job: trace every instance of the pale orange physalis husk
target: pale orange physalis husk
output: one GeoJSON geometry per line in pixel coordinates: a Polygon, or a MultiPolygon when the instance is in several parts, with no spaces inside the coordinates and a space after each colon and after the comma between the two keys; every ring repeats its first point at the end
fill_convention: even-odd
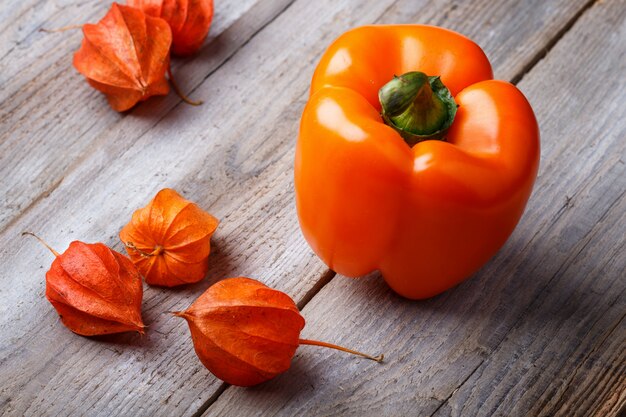
{"type": "Polygon", "coordinates": [[[129,259],[101,243],[89,244],[74,240],[64,253],[60,254],[48,247],[56,257],[46,275],[46,297],[57,311],[64,325],[77,334],[88,336],[101,335],[130,331],[145,332],[141,316],[141,306],[143,289],[140,274],[129,259]]]}
{"type": "Polygon", "coordinates": [[[217,377],[230,384],[241,386],[252,386],[268,380],[288,370],[298,345],[310,345],[326,347],[346,352],[379,362],[383,361],[383,355],[375,357],[353,350],[329,343],[299,338],[305,322],[293,300],[285,293],[268,287],[260,282],[249,278],[239,277],[222,280],[212,286],[203,294],[185,311],[174,314],[187,320],[190,329],[195,350],[202,363],[217,377]]]}
{"type": "Polygon", "coordinates": [[[155,95],[164,95],[168,93],[169,86],[165,77],[165,73],[169,66],[169,55],[172,38],[171,31],[166,21],[158,18],[147,16],[140,10],[114,3],[106,16],[97,24],[87,24],[83,26],[84,39],[80,49],[75,53],[73,63],[76,69],[87,78],[90,85],[105,94],[112,108],[121,112],[129,109],[139,102],[155,95]]]}
{"type": "Polygon", "coordinates": [[[200,48],[210,29],[214,11],[213,0],[127,0],[128,5],[142,10],[148,15],[161,18],[168,22],[172,31],[173,40],[172,45],[172,52],[177,55],[189,55],[194,53],[200,48]]]}
{"type": "Polygon", "coordinates": [[[305,322],[293,300],[286,294],[268,287],[256,280],[241,277],[222,280],[212,286],[203,294],[185,311],[176,314],[188,321],[196,353],[203,364],[216,376],[226,382],[240,386],[251,386],[270,379],[288,369],[295,352],[299,345],[299,336],[305,322]]]}
{"type": "Polygon", "coordinates": [[[208,270],[208,257],[211,249],[210,240],[220,221],[194,203],[185,199],[172,189],[162,189],[147,206],[134,212],[131,221],[120,231],[120,238],[125,245],[130,257],[149,284],[169,287],[196,282],[204,278],[208,270]]]}

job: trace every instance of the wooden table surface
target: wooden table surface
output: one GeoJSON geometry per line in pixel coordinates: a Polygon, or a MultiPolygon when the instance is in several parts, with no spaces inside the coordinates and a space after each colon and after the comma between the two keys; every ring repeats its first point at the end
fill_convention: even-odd
{"type": "Polygon", "coordinates": [[[379,0],[215,0],[216,12],[209,39],[196,57],[172,61],[180,87],[205,104],[196,108],[185,104],[174,94],[149,100],[124,115],[112,111],[101,94],[91,89],[70,63],[83,35],[78,31],[48,34],[39,30],[101,19],[110,2],[95,0],[4,0],[0,12],[0,360],[0,413],[5,415],[184,416],[216,415],[605,416],[625,415],[626,409],[626,170],[626,2],[622,0],[477,1],[379,0]],[[460,31],[481,45],[492,62],[496,78],[513,81],[528,97],[538,117],[542,138],[541,166],[535,189],[522,220],[504,248],[473,277],[457,287],[428,301],[409,301],[394,294],[377,273],[356,281],[334,274],[312,252],[301,235],[295,213],[292,169],[298,124],[314,67],[328,44],[348,28],[371,23],[429,23],[460,31]],[[148,332],[86,339],[68,331],[44,296],[44,275],[53,257],[35,241],[19,236],[25,229],[36,232],[61,251],[73,240],[100,241],[123,252],[117,234],[136,208],[143,207],[159,189],[171,186],[221,219],[205,281],[174,290],[144,286],[143,315],[148,332]],[[339,343],[376,354],[384,352],[387,359],[381,364],[314,347],[300,347],[288,373],[250,390],[229,386],[214,378],[195,357],[187,324],[166,312],[186,308],[212,283],[229,276],[251,276],[294,297],[308,322],[301,336],[339,343]]]}

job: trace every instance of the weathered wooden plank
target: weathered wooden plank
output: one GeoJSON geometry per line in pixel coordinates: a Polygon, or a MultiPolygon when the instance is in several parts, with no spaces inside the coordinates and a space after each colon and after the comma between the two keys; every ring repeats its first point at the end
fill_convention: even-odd
{"type": "MultiPolygon", "coordinates": [[[[506,306],[515,303],[512,299],[501,300],[497,305],[484,305],[483,299],[502,296],[483,292],[488,284],[465,285],[438,299],[416,304],[392,295],[376,275],[359,284],[335,279],[320,292],[304,310],[305,317],[324,318],[316,321],[310,320],[304,336],[342,343],[375,353],[384,352],[388,355],[385,363],[379,364],[313,348],[301,348],[289,372],[266,384],[250,389],[228,388],[205,415],[229,415],[235,403],[238,415],[303,415],[313,409],[317,415],[453,415],[457,416],[578,415],[616,416],[624,406],[624,302],[623,283],[616,274],[616,267],[624,268],[622,246],[608,253],[597,235],[608,231],[607,239],[617,239],[615,229],[604,223],[605,227],[594,231],[595,239],[586,249],[583,261],[575,263],[553,282],[548,294],[528,309],[534,312],[524,316],[510,334],[506,333],[506,306]],[[590,300],[588,294],[598,290],[596,279],[608,271],[612,280],[590,300]],[[581,272],[591,274],[584,284],[569,281],[582,263],[586,268],[581,272]],[[599,261],[622,259],[622,264],[609,263],[609,270],[587,260],[597,254],[599,261]],[[489,356],[498,339],[505,338],[497,351],[489,356]]],[[[523,286],[526,276],[522,273],[515,277],[518,286],[523,286]]],[[[626,208],[622,205],[613,209],[613,216],[626,208]]]]}
{"type": "MultiPolygon", "coordinates": [[[[2,262],[13,266],[2,282],[10,284],[0,295],[4,300],[23,300],[18,309],[4,302],[0,307],[4,322],[0,323],[0,334],[12,336],[0,346],[0,368],[11,384],[0,396],[9,411],[50,414],[83,411],[91,407],[93,414],[152,414],[157,410],[170,414],[188,413],[204,403],[218,387],[194,356],[184,324],[168,317],[162,312],[184,307],[215,279],[230,275],[252,275],[303,300],[315,289],[325,269],[301,240],[292,204],[291,175],[293,143],[312,68],[326,45],[347,27],[380,20],[388,3],[357,4],[366,12],[354,14],[357,3],[323,3],[297,2],[203,83],[196,93],[201,97],[220,97],[200,108],[177,108],[153,126],[128,117],[117,127],[100,135],[97,147],[69,172],[51,195],[40,201],[0,235],[5,242],[12,242],[0,255],[2,262]],[[143,314],[152,331],[144,340],[130,336],[107,338],[108,346],[73,336],[59,325],[50,307],[43,302],[42,265],[49,264],[49,255],[30,244],[14,243],[18,233],[26,227],[38,231],[60,249],[73,237],[89,241],[102,240],[120,249],[115,236],[123,220],[162,186],[173,186],[211,210],[224,221],[216,236],[217,253],[212,256],[213,267],[206,282],[176,292],[147,288],[143,314]],[[12,369],[10,361],[24,363],[24,371],[12,369]],[[54,342],[37,344],[41,336],[54,342]]],[[[478,10],[471,18],[476,20],[474,31],[480,34],[481,16],[478,10]]],[[[559,30],[552,19],[548,29],[559,30]]]]}
{"type": "MultiPolygon", "coordinates": [[[[106,415],[113,414],[151,415],[156,412],[180,414],[192,411],[215,390],[215,381],[199,363],[191,349],[185,324],[168,317],[164,312],[187,306],[215,277],[239,274],[249,274],[274,284],[290,274],[295,295],[303,299],[325,270],[301,240],[293,212],[286,216],[281,215],[292,210],[290,138],[294,137],[300,105],[278,115],[283,108],[273,108],[271,112],[258,112],[258,104],[283,96],[285,107],[292,102],[283,94],[290,79],[275,71],[280,65],[305,66],[300,49],[291,49],[289,35],[304,25],[296,21],[287,26],[284,21],[267,34],[261,34],[204,84],[203,97],[227,97],[220,102],[215,100],[200,108],[177,108],[158,127],[140,137],[125,151],[125,131],[106,132],[108,141],[65,179],[51,197],[40,202],[36,210],[29,211],[3,234],[12,240],[26,227],[36,230],[61,249],[71,235],[88,241],[101,240],[119,247],[115,236],[121,225],[120,218],[128,218],[133,209],[145,203],[158,188],[167,185],[176,187],[213,211],[224,222],[216,235],[217,258],[212,258],[211,278],[202,284],[177,291],[148,289],[143,315],[151,331],[145,339],[129,336],[107,338],[108,346],[73,336],[59,325],[54,313],[42,300],[43,270],[34,265],[48,265],[50,256],[31,245],[10,248],[11,272],[3,280],[10,288],[1,294],[4,300],[22,300],[23,304],[12,308],[11,302],[1,303],[3,311],[1,357],[2,375],[8,386],[2,393],[2,404],[12,413],[49,414],[80,412],[106,415]],[[240,97],[247,97],[249,110],[254,110],[247,125],[231,110],[240,104],[240,97]],[[54,212],[53,216],[40,214],[40,207],[54,212]],[[262,135],[252,136],[255,126],[262,135]],[[237,191],[231,191],[235,183],[241,183],[237,191]],[[245,78],[245,70],[255,76],[245,78]],[[217,119],[224,123],[214,128],[217,119]],[[22,363],[18,369],[12,363],[22,363]]],[[[329,10],[308,23],[310,32],[335,18],[334,11],[329,10]]],[[[304,94],[309,75],[305,75],[301,84],[289,91],[295,101],[304,94]]],[[[327,42],[309,38],[319,49],[327,42]]],[[[383,10],[373,7],[371,12],[380,14],[383,10]]]]}
{"type": "Polygon", "coordinates": [[[626,234],[626,180],[623,157],[625,153],[626,111],[622,105],[626,96],[623,68],[626,10],[616,2],[601,2],[592,7],[541,63],[525,76],[520,85],[534,104],[543,132],[542,168],[537,187],[525,217],[505,248],[471,280],[436,298],[422,302],[405,301],[391,292],[376,274],[357,282],[337,276],[306,305],[303,314],[310,319],[302,336],[340,343],[376,354],[386,352],[386,363],[379,364],[337,353],[302,347],[290,371],[254,389],[228,388],[204,415],[227,415],[235,403],[238,415],[301,415],[311,410],[320,415],[476,415],[480,416],[543,415],[617,415],[626,408],[625,387],[626,303],[624,283],[626,234]]]}
{"type": "MultiPolygon", "coordinates": [[[[3,272],[3,283],[14,288],[1,293],[3,311],[13,311],[12,318],[3,323],[0,360],[4,369],[11,368],[11,374],[2,370],[0,410],[21,415],[29,406],[32,414],[49,414],[78,412],[92,406],[101,414],[135,412],[146,415],[154,414],[154,410],[177,410],[177,414],[193,411],[198,407],[198,399],[193,395],[202,395],[212,384],[199,371],[202,367],[193,363],[182,372],[165,375],[159,368],[175,369],[176,365],[165,365],[183,352],[190,358],[189,343],[185,338],[178,341],[184,345],[178,345],[168,338],[168,332],[175,327],[179,335],[187,331],[179,322],[173,321],[163,312],[177,307],[162,308],[173,292],[154,290],[151,298],[147,297],[144,317],[154,332],[142,339],[130,336],[106,339],[102,344],[73,336],[57,324],[57,319],[48,306],[29,316],[23,327],[19,323],[24,318],[24,312],[30,310],[34,299],[43,308],[43,269],[31,264],[31,271],[18,268],[3,272]],[[126,397],[130,388],[143,395],[126,397]],[[176,392],[176,384],[186,383],[185,390],[176,392]],[[114,363],[113,369],[101,370],[106,364],[114,363]],[[161,389],[161,385],[167,381],[168,389],[161,389]],[[15,399],[19,395],[22,399],[21,404],[15,399]],[[165,353],[162,349],[163,345],[169,347],[165,353]],[[66,339],[67,343],[57,342],[66,339]]],[[[90,228],[90,216],[98,217],[97,203],[83,212],[75,230],[64,228],[70,224],[75,212],[56,213],[53,221],[63,237],[58,248],[65,247],[74,231],[83,239],[90,241],[106,239],[115,243],[114,235],[122,224],[118,217],[114,226],[102,234],[104,224],[112,218],[96,225],[93,237],[82,234],[83,226],[90,228]]],[[[238,37],[252,34],[282,10],[281,3],[262,3],[250,10],[232,27],[230,35],[221,38],[222,49],[235,48],[243,43],[238,37]]],[[[212,259],[217,271],[230,270],[230,261],[236,260],[241,256],[252,265],[259,267],[257,258],[251,249],[244,254],[228,253],[229,245],[221,245],[218,236],[216,256],[212,259]]],[[[254,191],[255,200],[239,207],[272,216],[273,205],[269,205],[267,199],[268,189],[254,191]]],[[[91,174],[98,178],[100,168],[107,165],[106,158],[115,158],[117,147],[126,139],[122,130],[114,133],[118,142],[101,151],[96,157],[97,169],[91,174]]],[[[109,172],[108,181],[118,181],[113,188],[101,196],[101,201],[117,194],[119,186],[119,167],[109,172]]],[[[198,288],[188,288],[177,293],[184,307],[199,294],[198,288]]],[[[133,202],[133,206],[126,206],[124,218],[128,218],[132,210],[147,201],[151,189],[133,202]]],[[[313,259],[310,253],[298,254],[298,249],[287,248],[287,252],[307,266],[306,258],[313,259]]],[[[266,239],[257,237],[256,241],[247,242],[229,238],[228,244],[263,244],[266,239]]],[[[80,197],[89,199],[89,178],[76,176],[87,194],[80,197]]],[[[292,266],[279,259],[273,259],[277,270],[289,271],[292,266]]],[[[130,175],[141,177],[151,166],[145,163],[130,175]]],[[[162,184],[157,175],[150,174],[143,179],[155,183],[153,189],[162,184]]],[[[291,236],[297,240],[299,236],[292,232],[282,243],[304,249],[304,245],[291,245],[291,236]]],[[[22,224],[7,234],[14,244],[22,224]]],[[[25,259],[34,247],[28,244],[23,253],[14,254],[25,259]]],[[[37,250],[41,256],[39,264],[48,265],[50,258],[37,250]]],[[[246,217],[241,215],[237,221],[229,222],[230,226],[238,227],[246,217]]],[[[120,193],[120,200],[113,203],[117,210],[125,203],[120,193]]],[[[138,120],[129,130],[140,128],[142,120],[138,120]]],[[[239,262],[240,272],[247,272],[243,262],[239,262]]],[[[208,63],[199,57],[199,66],[204,67],[208,63]]],[[[270,240],[265,246],[270,250],[275,243],[270,240]]],[[[41,218],[44,223],[54,215],[50,214],[41,218]]],[[[278,196],[288,190],[276,189],[278,196]]],[[[198,72],[195,77],[203,77],[205,72],[198,72]]],[[[229,210],[230,215],[238,212],[234,208],[229,210]]],[[[274,223],[263,220],[270,228],[274,223]]],[[[47,209],[54,210],[55,203],[47,209]]]]}
{"type": "MultiPolygon", "coordinates": [[[[73,23],[78,19],[97,20],[107,6],[99,2],[83,4],[68,0],[52,8],[48,2],[35,17],[25,16],[26,23],[19,25],[19,34],[8,30],[0,34],[0,40],[8,37],[6,44],[19,44],[6,59],[0,60],[0,83],[4,88],[0,93],[0,175],[0,190],[6,190],[4,199],[0,203],[0,229],[54,190],[68,171],[85,158],[85,154],[102,145],[101,133],[122,122],[124,118],[110,111],[97,92],[90,90],[71,67],[71,55],[80,43],[80,33],[50,35],[36,32],[40,26],[59,27],[73,23]],[[64,138],[58,146],[51,138],[64,138]]],[[[410,2],[396,2],[383,16],[381,23],[434,23],[472,34],[472,25],[464,16],[476,12],[483,13],[483,29],[475,38],[493,58],[497,76],[507,79],[518,73],[568,21],[574,18],[588,0],[575,0],[533,4],[526,2],[510,3],[430,1],[410,2]],[[546,15],[559,16],[555,19],[545,20],[546,15]]],[[[174,61],[175,72],[184,85],[195,86],[233,51],[222,46],[238,44],[227,38],[215,40],[201,52],[202,64],[196,59],[182,63],[174,61]]],[[[217,2],[216,16],[209,42],[231,24],[239,14],[251,8],[252,0],[241,2],[217,2]]],[[[179,102],[176,97],[171,96],[131,112],[141,117],[147,117],[145,129],[179,102]]],[[[229,36],[245,40],[248,26],[229,31],[229,36]]],[[[134,131],[127,131],[128,141],[132,141],[134,131]]],[[[23,10],[19,8],[14,12],[18,17],[23,10]]]]}
{"type": "Polygon", "coordinates": [[[506,2],[494,2],[490,0],[449,2],[433,1],[425,4],[413,1],[398,1],[389,9],[381,21],[388,24],[399,23],[425,23],[447,27],[472,36],[486,52],[494,68],[495,79],[513,80],[546,51],[546,47],[559,38],[561,33],[569,27],[594,1],[590,0],[569,2],[546,2],[540,1],[506,2]],[[481,15],[482,26],[477,30],[474,21],[467,18],[478,13],[481,15]]]}
{"type": "Polygon", "coordinates": [[[617,416],[619,410],[626,407],[625,389],[626,361],[626,302],[623,272],[626,268],[624,230],[613,226],[626,222],[626,198],[622,195],[606,213],[602,222],[590,231],[590,237],[579,242],[572,248],[578,255],[562,267],[554,279],[548,281],[549,287],[537,293],[537,297],[508,332],[504,340],[490,356],[444,404],[435,415],[444,416],[472,414],[486,416],[501,415],[582,416],[598,415],[617,416]],[[606,246],[607,241],[618,243],[606,246]]]}
{"type": "Polygon", "coordinates": [[[42,52],[37,47],[33,48],[33,41],[35,33],[41,28],[48,24],[56,25],[51,27],[60,27],[77,23],[83,23],[74,21],[77,17],[84,18],[96,16],[104,10],[108,5],[98,1],[80,2],[73,0],[61,0],[53,2],[36,0],[17,1],[5,2],[0,10],[0,67],[2,71],[0,75],[0,84],[4,87],[0,95],[0,102],[15,92],[16,85],[8,85],[7,81],[14,77],[16,73],[29,69],[14,64],[24,63],[19,61],[24,58],[29,64],[37,54],[42,52]],[[28,50],[30,54],[23,54],[28,50]],[[28,60],[28,55],[32,56],[28,60]]]}
{"type": "MultiPolygon", "coordinates": [[[[29,12],[18,16],[25,21],[14,24],[28,27],[26,37],[20,38],[22,30],[15,34],[8,30],[1,37],[15,44],[0,61],[0,146],[0,231],[18,216],[57,187],[67,172],[85,159],[87,154],[104,145],[107,131],[125,132],[126,145],[152,126],[181,101],[173,92],[165,98],[157,98],[124,114],[118,114],[109,108],[102,94],[90,88],[82,76],[72,66],[72,58],[82,39],[81,30],[52,34],[40,32],[39,27],[53,28],[86,21],[98,21],[111,5],[106,2],[92,2],[85,5],[71,0],[53,13],[48,4],[42,8],[51,15],[37,13],[33,22],[29,12]]],[[[193,59],[172,59],[173,72],[185,90],[200,83],[226,60],[273,16],[284,8],[291,1],[263,2],[256,0],[217,2],[214,23],[206,43],[193,59]]]]}

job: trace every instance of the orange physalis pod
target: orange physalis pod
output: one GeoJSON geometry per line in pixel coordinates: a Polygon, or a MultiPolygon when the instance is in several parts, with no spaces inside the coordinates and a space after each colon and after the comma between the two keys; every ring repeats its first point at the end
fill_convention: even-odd
{"type": "Polygon", "coordinates": [[[148,15],[161,18],[167,21],[171,28],[173,37],[172,48],[172,52],[177,55],[189,55],[195,53],[201,46],[209,31],[213,16],[214,9],[213,4],[213,0],[127,0],[128,5],[142,10],[148,15]]]}
{"type": "Polygon", "coordinates": [[[208,270],[208,258],[210,251],[210,239],[219,224],[218,220],[195,204],[183,198],[173,189],[162,189],[147,206],[134,212],[131,221],[120,231],[120,238],[131,258],[149,284],[169,287],[196,282],[204,278],[208,270]]]}
{"type": "Polygon", "coordinates": [[[304,344],[327,347],[351,353],[379,362],[383,361],[383,355],[375,357],[332,344],[304,339],[300,339],[300,333],[306,323],[293,300],[285,293],[268,287],[260,282],[249,278],[240,277],[222,280],[212,286],[204,293],[185,311],[173,313],[187,320],[190,329],[195,350],[202,363],[218,378],[230,384],[241,386],[252,386],[268,380],[289,369],[292,359],[298,346],[304,344]]]}
{"type": "Polygon", "coordinates": [[[56,257],[46,275],[46,297],[57,311],[64,325],[74,332],[84,336],[91,336],[133,331],[144,333],[144,325],[141,318],[142,286],[141,277],[137,269],[129,259],[101,243],[89,244],[78,241],[73,241],[62,255],[56,252],[38,237],[29,232],[24,232],[34,236],[44,244],[56,257]]]}
{"type": "Polygon", "coordinates": [[[87,78],[90,85],[105,94],[112,108],[121,112],[129,109],[139,102],[155,95],[166,95],[170,89],[164,74],[169,66],[169,52],[172,40],[171,31],[166,21],[145,15],[141,10],[113,3],[107,15],[97,24],[85,24],[83,28],[84,38],[80,49],[75,53],[73,63],[76,69],[87,78]]]}

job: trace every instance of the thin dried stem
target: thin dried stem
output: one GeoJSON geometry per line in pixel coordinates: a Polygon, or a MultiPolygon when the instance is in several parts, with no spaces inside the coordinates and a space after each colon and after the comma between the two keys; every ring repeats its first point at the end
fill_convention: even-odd
{"type": "Polygon", "coordinates": [[[83,25],[81,24],[78,24],[74,25],[69,25],[67,26],[54,29],[50,29],[42,28],[38,29],[42,32],[49,33],[57,33],[64,32],[70,30],[79,29],[83,27],[83,25]]]}
{"type": "Polygon", "coordinates": [[[340,346],[324,342],[312,340],[304,339],[300,339],[298,343],[305,345],[310,345],[330,348],[360,356],[380,363],[384,360],[384,354],[379,355],[375,357],[361,352],[350,349],[340,346]]]}
{"type": "Polygon", "coordinates": [[[49,250],[53,253],[55,257],[57,257],[61,255],[50,246],[42,239],[40,237],[33,233],[28,231],[24,231],[26,232],[22,232],[22,236],[29,235],[34,237],[49,250]]]}
{"type": "Polygon", "coordinates": [[[123,242],[126,247],[136,252],[143,257],[150,258],[148,257],[156,256],[160,255],[163,251],[164,249],[161,245],[157,245],[152,252],[146,252],[136,247],[134,243],[132,242],[123,242]]]}
{"type": "Polygon", "coordinates": [[[175,80],[171,71],[171,67],[168,66],[168,69],[167,69],[169,80],[171,84],[173,89],[176,93],[182,100],[188,104],[195,106],[199,106],[204,102],[200,101],[194,101],[187,97],[181,90],[175,80]]]}

